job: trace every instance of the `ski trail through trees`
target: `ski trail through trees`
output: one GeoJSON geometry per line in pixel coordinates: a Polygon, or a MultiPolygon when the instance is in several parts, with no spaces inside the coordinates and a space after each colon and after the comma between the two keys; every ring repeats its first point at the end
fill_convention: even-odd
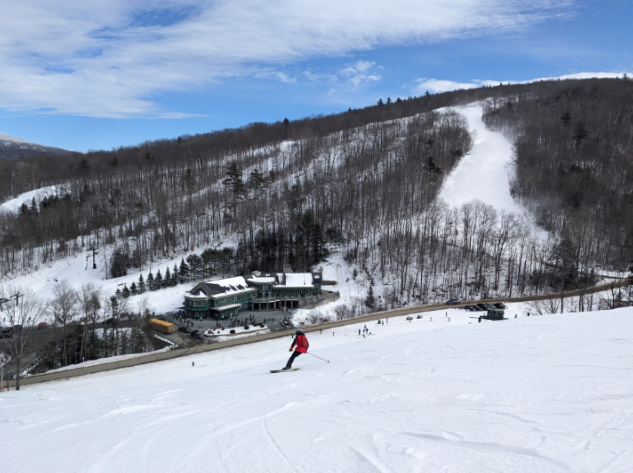
{"type": "Polygon", "coordinates": [[[523,214],[524,210],[519,204],[515,202],[510,193],[510,180],[513,155],[512,145],[501,133],[487,130],[481,116],[481,103],[477,102],[464,107],[459,107],[454,110],[468,118],[469,128],[475,132],[473,150],[465,155],[445,180],[439,194],[439,199],[452,206],[460,206],[465,203],[475,200],[479,200],[498,209],[523,214]]]}

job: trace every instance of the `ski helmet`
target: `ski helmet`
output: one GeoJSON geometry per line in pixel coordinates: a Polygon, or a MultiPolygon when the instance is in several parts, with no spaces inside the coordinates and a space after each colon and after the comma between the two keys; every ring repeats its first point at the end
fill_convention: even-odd
{"type": "Polygon", "coordinates": [[[297,329],[296,334],[297,335],[303,334],[302,330],[301,329],[297,329]]]}

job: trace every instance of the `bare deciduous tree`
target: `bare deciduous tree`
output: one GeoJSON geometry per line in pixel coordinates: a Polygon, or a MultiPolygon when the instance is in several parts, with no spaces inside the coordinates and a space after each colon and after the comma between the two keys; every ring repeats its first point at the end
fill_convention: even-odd
{"type": "Polygon", "coordinates": [[[35,297],[31,290],[18,287],[8,286],[0,289],[0,299],[5,299],[0,316],[0,324],[3,328],[11,330],[13,336],[8,344],[10,356],[16,367],[16,389],[19,390],[25,356],[33,352],[35,348],[33,341],[33,331],[37,329],[38,323],[43,320],[44,313],[41,301],[35,297]]]}
{"type": "Polygon", "coordinates": [[[62,348],[61,361],[63,367],[69,364],[67,345],[67,334],[68,325],[76,320],[78,314],[79,296],[76,290],[70,284],[67,280],[63,280],[55,285],[53,289],[53,297],[50,301],[48,310],[56,325],[61,327],[62,331],[62,348]]]}

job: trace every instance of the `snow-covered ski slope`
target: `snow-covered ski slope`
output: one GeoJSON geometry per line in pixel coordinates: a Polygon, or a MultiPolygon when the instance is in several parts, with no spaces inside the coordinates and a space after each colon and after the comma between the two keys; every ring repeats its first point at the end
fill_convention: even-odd
{"type": "Polygon", "coordinates": [[[303,354],[294,364],[302,370],[282,375],[268,373],[270,369],[281,368],[289,355],[290,337],[155,364],[64,381],[28,386],[19,392],[0,393],[0,423],[4,445],[3,469],[7,471],[122,472],[399,472],[630,472],[633,464],[633,308],[601,312],[513,318],[513,306],[506,321],[477,323],[468,313],[457,309],[425,314],[423,319],[392,318],[387,325],[367,324],[373,335],[359,338],[357,325],[322,333],[307,333],[312,352],[331,363],[303,354]]]}
{"type": "Polygon", "coordinates": [[[44,187],[31,191],[20,194],[18,197],[7,201],[0,204],[0,211],[4,211],[13,213],[17,213],[24,202],[25,203],[30,206],[33,197],[38,203],[44,198],[61,194],[67,190],[67,186],[59,185],[57,186],[50,186],[44,187]]]}
{"type": "Polygon", "coordinates": [[[440,191],[439,199],[452,206],[458,206],[475,200],[479,200],[498,209],[523,214],[526,210],[515,202],[510,193],[510,178],[512,170],[513,153],[512,144],[502,133],[488,130],[481,117],[482,113],[482,105],[479,101],[464,107],[458,107],[453,109],[468,119],[470,129],[476,132],[474,145],[470,153],[463,157],[446,179],[440,191]]]}

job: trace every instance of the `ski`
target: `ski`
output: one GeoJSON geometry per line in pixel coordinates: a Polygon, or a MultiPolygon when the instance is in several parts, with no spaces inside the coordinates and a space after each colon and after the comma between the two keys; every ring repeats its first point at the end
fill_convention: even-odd
{"type": "Polygon", "coordinates": [[[297,371],[301,368],[292,368],[288,370],[270,370],[271,373],[277,373],[286,372],[297,371]]]}

